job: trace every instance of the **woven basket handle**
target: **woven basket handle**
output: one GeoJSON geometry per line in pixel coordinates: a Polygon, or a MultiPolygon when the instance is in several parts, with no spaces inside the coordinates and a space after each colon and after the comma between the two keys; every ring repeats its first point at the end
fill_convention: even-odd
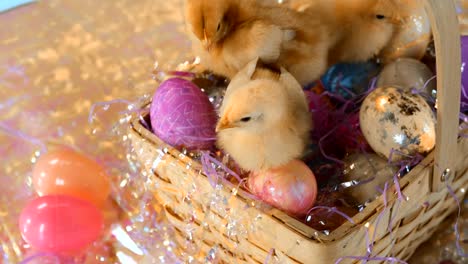
{"type": "Polygon", "coordinates": [[[435,157],[435,162],[432,183],[432,191],[439,191],[445,187],[445,181],[453,182],[454,174],[455,156],[457,152],[457,145],[460,104],[461,72],[461,53],[459,25],[454,0],[425,0],[425,7],[429,17],[432,27],[436,51],[437,87],[437,117],[435,157]]]}

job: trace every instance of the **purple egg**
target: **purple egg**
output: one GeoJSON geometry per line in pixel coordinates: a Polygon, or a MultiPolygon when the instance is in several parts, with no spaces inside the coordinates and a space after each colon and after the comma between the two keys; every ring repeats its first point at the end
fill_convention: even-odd
{"type": "Polygon", "coordinates": [[[194,84],[187,80],[179,78],[172,78],[163,82],[154,94],[150,110],[151,123],[154,134],[167,143],[177,148],[185,148],[189,150],[200,149],[210,149],[214,144],[216,135],[215,128],[217,116],[213,106],[206,95],[194,84]]]}
{"type": "Polygon", "coordinates": [[[462,75],[462,80],[461,99],[461,111],[464,112],[468,111],[468,36],[462,36],[461,41],[461,47],[462,63],[461,67],[462,75]]]}

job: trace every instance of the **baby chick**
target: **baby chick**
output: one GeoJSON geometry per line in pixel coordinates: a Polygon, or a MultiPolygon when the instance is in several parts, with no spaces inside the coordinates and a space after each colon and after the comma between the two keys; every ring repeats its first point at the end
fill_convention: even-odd
{"type": "Polygon", "coordinates": [[[258,57],[266,63],[276,63],[284,67],[303,85],[307,84],[315,80],[326,70],[329,44],[326,26],[317,18],[277,5],[268,4],[262,0],[186,0],[186,16],[195,54],[201,58],[201,63],[208,69],[214,72],[231,78],[249,62],[258,57]]]}
{"type": "Polygon", "coordinates": [[[283,165],[302,155],[309,138],[312,122],[311,114],[309,113],[306,98],[300,85],[291,74],[284,69],[265,68],[255,58],[233,78],[227,89],[223,103],[220,109],[220,118],[216,128],[219,147],[231,155],[241,168],[250,171],[259,171],[283,165]]]}
{"type": "Polygon", "coordinates": [[[383,49],[393,36],[396,26],[398,22],[397,11],[398,6],[394,0],[291,0],[288,5],[294,10],[308,14],[311,16],[320,16],[321,20],[329,25],[332,30],[331,32],[332,44],[330,48],[329,63],[331,65],[340,62],[354,62],[365,61],[375,56],[383,49]]]}

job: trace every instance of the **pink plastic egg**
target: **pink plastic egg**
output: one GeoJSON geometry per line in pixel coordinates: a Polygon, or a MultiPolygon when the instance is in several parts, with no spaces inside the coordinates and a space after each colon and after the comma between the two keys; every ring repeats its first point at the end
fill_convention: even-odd
{"type": "Polygon", "coordinates": [[[89,202],[72,197],[63,195],[51,195],[37,198],[29,203],[23,210],[20,216],[19,225],[22,236],[33,248],[43,251],[57,253],[73,253],[84,249],[100,236],[103,226],[103,218],[99,210],[89,202]]]}
{"type": "Polygon", "coordinates": [[[215,130],[215,125],[217,120],[217,116],[213,106],[206,95],[194,84],[187,80],[179,78],[171,78],[162,83],[154,94],[150,110],[151,123],[153,131],[158,137],[167,143],[177,148],[196,149],[206,149],[211,148],[214,144],[216,135],[215,130]]]}
{"type": "Polygon", "coordinates": [[[259,197],[264,201],[290,214],[301,216],[305,215],[312,207],[316,199],[317,193],[317,183],[314,175],[303,161],[294,160],[280,167],[261,172],[252,173],[248,180],[248,185],[251,192],[259,197]]]}

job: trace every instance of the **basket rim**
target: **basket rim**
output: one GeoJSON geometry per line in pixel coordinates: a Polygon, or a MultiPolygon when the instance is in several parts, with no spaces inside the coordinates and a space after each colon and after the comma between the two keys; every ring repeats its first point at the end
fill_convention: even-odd
{"type": "MultiPolygon", "coordinates": [[[[377,216],[376,212],[379,212],[385,208],[384,201],[388,204],[394,203],[398,198],[395,185],[394,184],[387,190],[386,197],[382,194],[377,198],[371,202],[361,211],[352,217],[354,224],[349,221],[345,221],[342,225],[332,231],[327,235],[309,226],[279,210],[274,208],[263,213],[272,217],[276,220],[285,224],[294,231],[310,239],[313,239],[321,243],[332,243],[344,238],[350,233],[361,227],[361,224],[377,216]]],[[[140,118],[134,118],[130,122],[131,129],[140,135],[143,139],[164,150],[165,155],[169,155],[186,165],[190,165],[192,170],[197,170],[197,174],[205,175],[201,170],[202,166],[199,162],[186,155],[163,141],[141,124],[140,118]]],[[[421,172],[428,167],[434,167],[434,151],[431,151],[421,162],[402,178],[399,179],[400,188],[402,193],[418,176],[419,178],[421,172]]],[[[146,117],[150,114],[148,108],[151,103],[151,98],[140,106],[142,110],[141,115],[146,117]]],[[[246,203],[250,201],[246,194],[247,190],[239,189],[236,195],[246,203]]],[[[437,191],[435,190],[428,193],[424,193],[425,196],[437,191]]],[[[428,176],[432,178],[432,169],[428,176]]],[[[224,189],[230,188],[223,184],[224,189]]],[[[455,181],[459,181],[464,177],[461,177],[455,181]]],[[[457,185],[454,181],[452,184],[457,185]]]]}

